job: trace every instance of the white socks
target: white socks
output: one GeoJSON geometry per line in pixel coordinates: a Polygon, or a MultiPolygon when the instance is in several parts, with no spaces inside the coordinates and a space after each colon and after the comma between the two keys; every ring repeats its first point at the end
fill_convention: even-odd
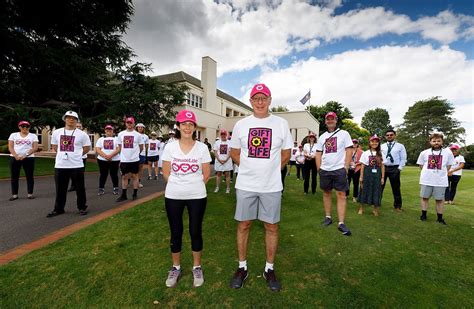
{"type": "Polygon", "coordinates": [[[173,265],[174,268],[178,270],[180,270],[180,265],[177,266],[173,265]]]}
{"type": "Polygon", "coordinates": [[[247,261],[245,260],[243,261],[239,261],[239,268],[244,268],[245,272],[247,269],[247,261]]]}
{"type": "Polygon", "coordinates": [[[265,272],[268,272],[268,270],[273,270],[273,268],[274,264],[272,263],[266,262],[265,268],[265,272]]]}
{"type": "Polygon", "coordinates": [[[197,266],[193,266],[193,270],[198,269],[196,268],[201,268],[201,265],[195,265],[197,266]]]}

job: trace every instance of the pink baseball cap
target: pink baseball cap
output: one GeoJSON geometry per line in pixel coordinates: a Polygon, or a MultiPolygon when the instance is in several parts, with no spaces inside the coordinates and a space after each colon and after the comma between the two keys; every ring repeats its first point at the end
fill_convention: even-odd
{"type": "Polygon", "coordinates": [[[109,124],[104,127],[105,130],[109,129],[113,130],[113,126],[109,124]]]}
{"type": "Polygon", "coordinates": [[[134,117],[127,117],[125,120],[126,123],[129,122],[133,123],[134,125],[135,121],[134,117]]]}
{"type": "Polygon", "coordinates": [[[221,129],[223,130],[220,130],[220,134],[223,135],[223,134],[227,135],[227,131],[225,129],[221,129]]]}
{"type": "Polygon", "coordinates": [[[337,119],[337,114],[334,112],[329,112],[325,115],[325,119],[327,119],[329,117],[335,117],[333,118],[337,119]]]}
{"type": "Polygon", "coordinates": [[[25,120],[21,121],[18,123],[18,126],[25,125],[30,126],[30,123],[27,121],[23,121],[25,120]]]}
{"type": "Polygon", "coordinates": [[[359,140],[357,139],[352,139],[352,142],[355,143],[359,143],[359,140]]]}
{"type": "Polygon", "coordinates": [[[378,134],[375,134],[369,138],[369,141],[376,140],[380,141],[380,138],[376,135],[378,134]]]}
{"type": "Polygon", "coordinates": [[[308,137],[316,137],[316,135],[312,132],[311,131],[308,135],[308,137]]]}
{"type": "Polygon", "coordinates": [[[451,144],[449,147],[450,149],[459,150],[460,149],[459,145],[455,144],[451,144]]]}
{"type": "Polygon", "coordinates": [[[176,117],[176,122],[182,123],[187,121],[192,122],[196,125],[197,125],[196,117],[194,113],[192,111],[188,110],[182,110],[180,111],[179,111],[176,117]]]}
{"type": "Polygon", "coordinates": [[[271,92],[269,88],[264,84],[256,84],[252,89],[250,94],[250,98],[251,98],[256,94],[261,93],[268,97],[272,96],[271,95],[271,92]]]}

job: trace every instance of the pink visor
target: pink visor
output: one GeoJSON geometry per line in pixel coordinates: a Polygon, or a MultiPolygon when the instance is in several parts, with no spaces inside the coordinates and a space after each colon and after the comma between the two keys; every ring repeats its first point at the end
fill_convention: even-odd
{"type": "Polygon", "coordinates": [[[111,125],[106,125],[104,129],[107,130],[108,129],[113,130],[113,126],[111,125]]]}
{"type": "Polygon", "coordinates": [[[18,123],[18,127],[19,126],[25,125],[30,126],[30,123],[26,121],[21,121],[18,123]]]}

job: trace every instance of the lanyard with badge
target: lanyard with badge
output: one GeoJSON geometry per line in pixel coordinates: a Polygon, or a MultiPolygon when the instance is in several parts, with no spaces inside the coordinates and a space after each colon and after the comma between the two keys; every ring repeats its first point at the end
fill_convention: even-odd
{"type": "Polygon", "coordinates": [[[372,168],[371,172],[373,173],[377,173],[377,162],[376,157],[377,153],[376,152],[374,156],[371,149],[369,149],[370,153],[371,160],[374,160],[368,163],[372,166],[372,168]]]}
{"type": "Polygon", "coordinates": [[[433,172],[438,173],[438,169],[439,159],[441,155],[442,151],[442,149],[439,150],[439,154],[437,155],[434,154],[434,151],[432,147],[431,150],[431,158],[429,163],[433,168],[433,172]]]}
{"type": "MultiPolygon", "coordinates": [[[[70,138],[64,141],[63,140],[63,144],[66,146],[69,146],[69,144],[72,140],[72,136],[73,137],[76,130],[75,128],[70,136],[70,138]]],[[[65,160],[69,160],[68,153],[66,150],[63,154],[62,159],[65,160]]],[[[64,127],[64,136],[67,137],[67,135],[64,127]]]]}

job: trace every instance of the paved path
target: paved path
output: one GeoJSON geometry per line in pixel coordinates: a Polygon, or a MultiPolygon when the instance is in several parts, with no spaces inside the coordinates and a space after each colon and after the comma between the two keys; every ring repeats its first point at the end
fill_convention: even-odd
{"type": "MultiPolygon", "coordinates": [[[[26,199],[26,179],[20,179],[20,186],[19,199],[11,202],[7,200],[11,196],[10,185],[10,180],[0,180],[0,254],[19,246],[36,240],[42,237],[64,228],[88,219],[99,214],[121,206],[128,202],[116,203],[115,200],[117,196],[112,194],[111,182],[109,178],[106,184],[106,194],[102,196],[97,196],[98,179],[99,173],[86,173],[85,180],[89,214],[85,216],[80,216],[77,211],[75,192],[69,192],[66,207],[66,214],[51,218],[46,218],[46,214],[54,208],[55,190],[54,178],[51,176],[36,177],[34,194],[37,198],[33,200],[26,199]]],[[[143,180],[144,188],[139,189],[138,195],[139,199],[164,190],[164,182],[161,177],[159,180],[143,180]]],[[[128,192],[129,198],[131,202],[131,192],[128,192]]]]}

